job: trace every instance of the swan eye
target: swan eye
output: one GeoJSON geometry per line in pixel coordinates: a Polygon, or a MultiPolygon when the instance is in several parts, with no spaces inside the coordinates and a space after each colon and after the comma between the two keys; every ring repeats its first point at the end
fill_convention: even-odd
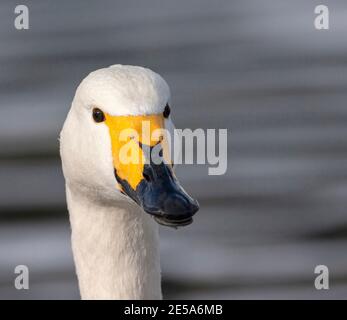
{"type": "Polygon", "coordinates": [[[169,106],[168,103],[165,107],[164,112],[163,110],[163,114],[164,118],[168,118],[170,114],[171,111],[169,106]]]}
{"type": "Polygon", "coordinates": [[[93,114],[93,118],[95,122],[99,123],[104,121],[105,119],[105,117],[104,112],[97,108],[94,108],[92,114],[93,114]]]}

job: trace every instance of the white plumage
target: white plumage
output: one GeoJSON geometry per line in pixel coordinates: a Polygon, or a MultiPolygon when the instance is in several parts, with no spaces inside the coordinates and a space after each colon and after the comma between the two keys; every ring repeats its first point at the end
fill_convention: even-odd
{"type": "MultiPolygon", "coordinates": [[[[165,81],[157,74],[146,68],[130,66],[116,65],[93,72],[84,79],[78,88],[60,137],[61,145],[60,149],[66,185],[67,200],[72,230],[72,246],[82,299],[158,299],[162,298],[161,289],[158,232],[158,225],[149,215],[144,213],[140,207],[123,195],[115,187],[115,178],[113,174],[111,143],[107,128],[103,125],[95,125],[91,116],[91,109],[97,105],[110,115],[144,115],[161,113],[170,98],[170,90],[165,81]]],[[[166,127],[173,131],[171,120],[166,120],[166,127]]]]}

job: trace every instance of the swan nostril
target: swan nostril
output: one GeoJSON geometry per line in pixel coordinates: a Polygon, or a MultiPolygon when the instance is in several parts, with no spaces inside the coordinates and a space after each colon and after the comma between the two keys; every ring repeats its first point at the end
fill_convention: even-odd
{"type": "Polygon", "coordinates": [[[145,173],[143,173],[143,175],[144,179],[148,182],[152,181],[151,180],[149,175],[145,173]]]}
{"type": "Polygon", "coordinates": [[[150,166],[146,164],[144,167],[144,169],[142,174],[144,178],[147,182],[153,182],[154,180],[154,176],[155,178],[153,170],[150,166]]]}

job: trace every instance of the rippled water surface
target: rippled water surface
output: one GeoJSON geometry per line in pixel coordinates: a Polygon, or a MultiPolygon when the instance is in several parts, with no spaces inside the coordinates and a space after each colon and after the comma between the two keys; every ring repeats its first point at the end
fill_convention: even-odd
{"type": "Polygon", "coordinates": [[[179,128],[228,128],[228,170],[224,176],[208,176],[206,165],[178,167],[178,175],[189,192],[199,199],[202,207],[193,225],[178,231],[161,229],[163,280],[164,295],[168,298],[223,298],[228,299],[257,298],[347,298],[347,292],[347,139],[347,41],[347,3],[335,0],[324,1],[330,8],[330,31],[316,31],[313,26],[315,1],[276,1],[264,0],[254,5],[254,1],[102,1],[28,1],[30,13],[30,30],[18,32],[13,25],[13,1],[0,2],[0,298],[37,299],[65,298],[74,299],[79,298],[70,247],[70,233],[64,195],[64,184],[58,154],[58,135],[79,81],[92,70],[116,63],[142,65],[161,73],[171,86],[175,123],[179,128]],[[13,288],[14,266],[25,263],[30,269],[30,290],[23,292],[13,288]],[[317,291],[314,287],[314,267],[320,264],[328,265],[330,272],[330,291],[317,291]]]}

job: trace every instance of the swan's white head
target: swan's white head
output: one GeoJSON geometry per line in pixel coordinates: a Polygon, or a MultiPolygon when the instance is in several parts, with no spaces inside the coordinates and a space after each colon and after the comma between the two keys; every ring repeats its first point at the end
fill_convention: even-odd
{"type": "Polygon", "coordinates": [[[173,166],[168,151],[169,147],[168,136],[163,129],[168,130],[172,135],[174,128],[170,114],[170,91],[168,85],[161,76],[150,70],[142,67],[132,66],[115,65],[91,73],[82,81],[77,90],[70,110],[61,133],[61,155],[66,182],[70,188],[86,193],[90,197],[107,204],[116,201],[134,201],[146,211],[156,217],[157,222],[167,225],[184,225],[190,223],[192,215],[198,210],[198,204],[183,189],[178,182],[173,172],[173,166]],[[152,150],[157,148],[164,161],[160,163],[153,163],[147,151],[152,150]],[[136,157],[137,161],[129,161],[129,154],[136,157]]]}

